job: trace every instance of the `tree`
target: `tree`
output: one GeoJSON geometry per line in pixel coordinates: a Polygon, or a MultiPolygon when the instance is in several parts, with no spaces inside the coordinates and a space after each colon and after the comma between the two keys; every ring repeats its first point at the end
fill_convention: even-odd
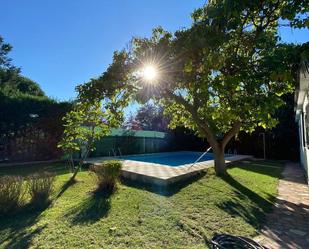
{"type": "Polygon", "coordinates": [[[146,104],[141,106],[137,111],[136,115],[134,118],[133,122],[139,124],[140,128],[143,130],[164,131],[166,131],[168,126],[169,120],[168,118],[164,116],[163,112],[164,110],[162,106],[158,106],[150,103],[146,103],[146,104]]]}
{"type": "Polygon", "coordinates": [[[125,121],[123,125],[123,128],[129,130],[141,130],[140,123],[137,121],[135,116],[131,113],[130,114],[128,117],[125,121]]]}
{"type": "Polygon", "coordinates": [[[12,59],[8,57],[9,52],[12,50],[12,46],[9,44],[4,42],[3,38],[0,35],[0,88],[1,92],[10,95],[16,95],[19,93],[28,94],[34,96],[45,96],[43,91],[38,84],[30,79],[20,75],[20,69],[12,65],[12,59]]]}
{"type": "Polygon", "coordinates": [[[122,122],[122,113],[123,109],[121,104],[122,100],[120,98],[120,104],[116,101],[118,100],[117,95],[110,94],[106,94],[104,100],[96,98],[96,96],[92,94],[88,98],[84,88],[78,87],[77,88],[79,94],[74,106],[73,110],[67,113],[63,120],[65,122],[64,127],[65,129],[61,140],[58,145],[68,156],[71,165],[74,171],[70,181],[74,180],[78,172],[81,168],[89,154],[89,153],[95,149],[94,145],[96,140],[110,133],[111,128],[120,126],[122,122]],[[73,156],[76,152],[80,153],[80,159],[76,168],[74,164],[73,156]]]}
{"type": "Polygon", "coordinates": [[[108,133],[109,130],[106,121],[105,116],[101,109],[101,107],[99,103],[88,105],[77,103],[74,108],[74,109],[67,113],[64,119],[65,124],[64,125],[65,129],[61,140],[58,145],[64,152],[68,154],[72,169],[74,169],[74,172],[70,180],[74,180],[78,172],[81,168],[90,151],[94,150],[94,141],[99,138],[108,133]],[[81,158],[79,162],[77,167],[74,166],[73,155],[75,152],[79,152],[81,154],[81,158]]]}
{"type": "Polygon", "coordinates": [[[128,70],[126,63],[127,58],[125,53],[116,53],[114,55],[114,63],[109,66],[108,70],[96,79],[92,79],[87,83],[77,86],[76,90],[78,94],[73,110],[64,117],[65,125],[65,129],[62,140],[60,141],[58,146],[66,153],[70,156],[73,165],[73,152],[81,152],[81,158],[78,165],[75,170],[71,180],[73,180],[83,164],[90,151],[94,150],[94,141],[109,133],[111,128],[118,127],[123,123],[123,119],[124,109],[129,103],[132,98],[130,92],[133,88],[125,84],[122,80],[127,78],[128,70]]]}
{"type": "Polygon", "coordinates": [[[90,94],[95,93],[97,97],[100,91],[110,92],[114,89],[121,90],[128,100],[128,96],[146,102],[149,98],[160,102],[164,107],[166,113],[171,115],[171,127],[182,125],[193,130],[200,136],[206,138],[213,149],[215,158],[215,168],[217,175],[226,175],[224,153],[227,143],[240,131],[251,132],[258,126],[271,128],[278,124],[274,114],[277,109],[285,103],[279,97],[293,90],[299,59],[299,46],[280,44],[278,29],[280,18],[285,19],[291,25],[299,27],[308,24],[308,19],[302,19],[301,14],[308,11],[308,1],[225,1],[211,1],[202,8],[196,10],[192,15],[194,20],[191,28],[179,30],[173,34],[166,32],[161,27],[154,30],[152,37],[148,38],[135,38],[132,42],[131,50],[115,53],[113,63],[103,75],[105,76],[80,87],[90,94]],[[143,74],[140,69],[149,64],[158,71],[158,77],[151,82],[143,78],[143,74]]]}
{"type": "Polygon", "coordinates": [[[11,64],[12,59],[7,56],[10,51],[12,50],[12,46],[10,44],[6,43],[4,43],[4,39],[0,36],[0,69],[3,70],[19,70],[16,67],[11,64]]]}

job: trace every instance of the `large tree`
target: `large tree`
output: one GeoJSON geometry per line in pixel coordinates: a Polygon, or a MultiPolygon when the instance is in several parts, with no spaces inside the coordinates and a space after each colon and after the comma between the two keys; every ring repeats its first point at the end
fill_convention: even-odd
{"type": "Polygon", "coordinates": [[[278,123],[273,114],[284,102],[280,99],[281,95],[292,91],[295,80],[295,75],[299,61],[299,47],[280,43],[280,38],[278,34],[279,21],[285,18],[285,23],[297,27],[308,25],[308,20],[299,15],[308,11],[308,1],[291,0],[287,1],[223,1],[211,1],[202,8],[196,10],[193,14],[193,23],[190,28],[179,30],[173,34],[166,32],[161,27],[154,30],[152,37],[148,38],[134,38],[130,50],[115,53],[113,64],[108,69],[102,76],[80,87],[80,95],[87,98],[116,90],[122,96],[126,96],[123,101],[129,101],[128,96],[143,101],[150,99],[160,102],[165,108],[166,113],[172,116],[170,127],[182,125],[195,131],[200,136],[206,138],[213,149],[215,157],[215,170],[218,175],[226,174],[224,151],[227,144],[240,130],[251,132],[258,126],[272,128],[278,123]],[[151,76],[152,80],[143,77],[143,70],[146,66],[152,75],[157,70],[157,77],[151,76]]]}

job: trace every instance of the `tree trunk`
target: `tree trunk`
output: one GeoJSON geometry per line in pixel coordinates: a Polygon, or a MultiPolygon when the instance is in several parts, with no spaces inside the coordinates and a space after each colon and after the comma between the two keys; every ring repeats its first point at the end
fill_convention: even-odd
{"type": "Polygon", "coordinates": [[[226,146],[231,139],[231,138],[235,136],[240,129],[241,125],[241,122],[237,121],[239,122],[235,122],[232,127],[224,136],[223,140],[220,142],[214,143],[216,146],[213,147],[215,159],[215,167],[216,175],[218,176],[222,176],[227,175],[225,160],[224,152],[226,146]]]}
{"type": "Polygon", "coordinates": [[[81,171],[83,165],[85,160],[88,156],[90,151],[90,147],[88,142],[88,146],[87,144],[84,154],[84,156],[81,152],[82,156],[81,159],[80,159],[77,167],[76,167],[74,172],[70,180],[73,181],[74,181],[76,176],[79,171],[81,171]]]}
{"type": "Polygon", "coordinates": [[[224,152],[224,147],[223,149],[220,145],[219,148],[215,149],[214,152],[214,158],[215,166],[214,164],[215,171],[217,176],[223,176],[227,174],[225,161],[224,152]]]}
{"type": "Polygon", "coordinates": [[[88,154],[88,151],[85,156],[79,160],[77,167],[75,168],[72,176],[70,180],[73,181],[74,181],[76,176],[79,171],[81,171],[83,165],[86,158],[88,154]]]}
{"type": "Polygon", "coordinates": [[[80,169],[80,168],[79,164],[78,167],[74,169],[74,172],[72,176],[71,177],[70,181],[74,181],[77,174],[80,169]]]}

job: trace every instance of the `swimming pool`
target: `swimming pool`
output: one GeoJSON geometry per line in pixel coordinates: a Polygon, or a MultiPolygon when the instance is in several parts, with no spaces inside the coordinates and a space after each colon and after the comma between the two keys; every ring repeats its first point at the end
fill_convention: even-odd
{"type": "MultiPolygon", "coordinates": [[[[214,162],[212,153],[208,153],[202,157],[200,161],[193,166],[192,165],[204,152],[181,151],[176,152],[155,153],[149,154],[133,155],[118,157],[102,157],[90,158],[85,162],[92,164],[101,164],[103,160],[118,159],[123,160],[123,163],[121,173],[122,177],[135,181],[162,186],[166,186],[191,177],[208,168],[213,167],[214,162]]],[[[234,162],[251,158],[251,156],[245,155],[225,155],[226,163],[227,164],[234,162]]]]}
{"type": "MultiPolygon", "coordinates": [[[[142,162],[158,164],[168,166],[175,167],[187,164],[192,164],[204,153],[202,152],[197,152],[186,151],[182,152],[174,152],[158,153],[139,155],[122,156],[120,159],[127,160],[142,162]]],[[[198,161],[201,162],[212,160],[214,158],[212,153],[207,153],[198,161]]]]}

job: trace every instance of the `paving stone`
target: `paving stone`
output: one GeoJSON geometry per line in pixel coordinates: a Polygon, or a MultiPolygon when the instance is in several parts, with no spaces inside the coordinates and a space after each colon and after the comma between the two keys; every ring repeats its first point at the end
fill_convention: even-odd
{"type": "Polygon", "coordinates": [[[261,233],[262,234],[259,238],[259,243],[271,249],[280,248],[290,248],[294,249],[298,248],[305,249],[309,248],[309,197],[309,188],[305,180],[302,170],[297,164],[287,163],[282,174],[282,179],[279,180],[278,191],[278,195],[272,212],[266,216],[266,223],[261,233]]]}

